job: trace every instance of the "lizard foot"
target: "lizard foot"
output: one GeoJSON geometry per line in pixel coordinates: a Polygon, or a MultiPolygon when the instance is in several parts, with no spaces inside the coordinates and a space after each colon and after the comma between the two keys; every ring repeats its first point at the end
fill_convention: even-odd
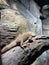
{"type": "Polygon", "coordinates": [[[22,46],[21,44],[21,48],[23,48],[23,49],[27,47],[27,44],[25,43],[24,42],[22,46]]]}

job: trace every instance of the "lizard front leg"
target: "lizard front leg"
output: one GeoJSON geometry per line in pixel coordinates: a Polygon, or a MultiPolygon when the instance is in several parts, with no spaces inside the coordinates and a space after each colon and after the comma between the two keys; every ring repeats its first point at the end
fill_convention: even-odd
{"type": "Polygon", "coordinates": [[[28,40],[30,41],[28,42],[33,42],[32,36],[29,36],[28,40]]]}
{"type": "Polygon", "coordinates": [[[34,36],[30,36],[28,39],[30,43],[31,42],[32,44],[32,42],[36,42],[35,37],[34,36]]]}

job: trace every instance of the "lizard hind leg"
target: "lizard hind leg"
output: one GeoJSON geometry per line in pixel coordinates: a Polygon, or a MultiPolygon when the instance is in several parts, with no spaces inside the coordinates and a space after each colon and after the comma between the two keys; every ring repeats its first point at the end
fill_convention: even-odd
{"type": "Polygon", "coordinates": [[[27,48],[27,43],[23,42],[23,39],[20,44],[20,47],[24,49],[26,46],[27,48]]]}
{"type": "Polygon", "coordinates": [[[20,45],[23,50],[25,51],[25,48],[28,47],[29,49],[30,50],[32,49],[28,46],[31,44],[27,44],[28,42],[29,41],[25,42],[21,41],[20,45]]]}

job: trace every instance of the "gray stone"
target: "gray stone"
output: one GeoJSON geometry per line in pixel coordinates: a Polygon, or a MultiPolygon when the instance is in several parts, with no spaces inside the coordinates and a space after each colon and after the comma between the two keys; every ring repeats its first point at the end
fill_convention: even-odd
{"type": "Polygon", "coordinates": [[[28,31],[28,29],[27,24],[25,18],[18,12],[20,11],[16,11],[9,9],[3,9],[5,10],[1,10],[1,18],[0,25],[1,37],[1,46],[3,44],[7,44],[11,42],[14,38],[18,36],[18,34],[28,31]],[[17,14],[16,15],[16,13],[17,13],[17,14]]]}
{"type": "Polygon", "coordinates": [[[44,5],[42,8],[42,14],[45,18],[49,17],[49,5],[44,5]]]}

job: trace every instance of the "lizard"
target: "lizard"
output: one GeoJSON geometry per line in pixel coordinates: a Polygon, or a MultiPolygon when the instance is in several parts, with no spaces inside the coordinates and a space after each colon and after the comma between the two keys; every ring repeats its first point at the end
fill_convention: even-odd
{"type": "Polygon", "coordinates": [[[28,45],[24,42],[27,40],[34,42],[33,41],[32,37],[36,36],[35,35],[35,33],[31,32],[25,32],[23,33],[18,35],[18,37],[17,37],[12,41],[10,41],[12,42],[1,49],[1,53],[3,53],[7,51],[16,46],[20,46],[22,48],[26,47],[28,45]]]}

